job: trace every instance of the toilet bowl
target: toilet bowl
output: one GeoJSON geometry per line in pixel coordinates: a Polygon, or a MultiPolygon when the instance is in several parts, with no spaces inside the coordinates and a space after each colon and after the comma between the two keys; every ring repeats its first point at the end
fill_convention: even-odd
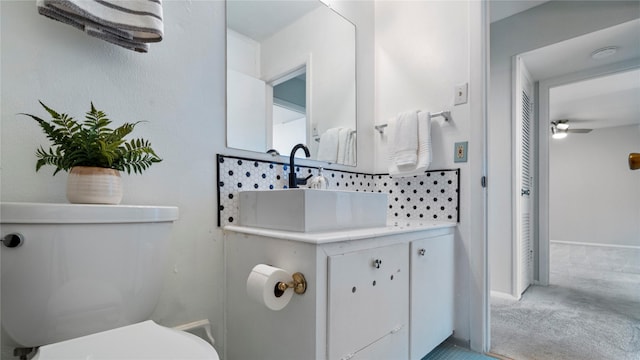
{"type": "Polygon", "coordinates": [[[180,359],[219,360],[217,353],[210,344],[198,337],[186,332],[163,327],[150,320],[143,322],[56,343],[40,347],[33,360],[79,360],[148,359],[160,360],[169,359],[180,359]]]}
{"type": "Polygon", "coordinates": [[[38,348],[35,359],[43,360],[104,359],[200,359],[217,360],[218,356],[212,345],[192,334],[161,326],[149,320],[162,290],[173,221],[178,220],[178,207],[165,206],[97,205],[28,203],[0,203],[1,253],[2,293],[2,326],[7,335],[21,348],[38,348]]]}

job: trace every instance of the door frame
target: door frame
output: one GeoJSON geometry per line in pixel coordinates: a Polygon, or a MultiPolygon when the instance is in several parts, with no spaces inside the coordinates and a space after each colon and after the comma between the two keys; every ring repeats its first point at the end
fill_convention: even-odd
{"type": "Polygon", "coordinates": [[[476,215],[469,218],[469,234],[474,234],[469,246],[469,263],[471,280],[469,306],[469,346],[472,350],[484,353],[490,351],[490,309],[489,264],[487,226],[487,191],[486,182],[488,151],[487,147],[488,127],[488,106],[490,63],[489,58],[489,44],[490,30],[489,5],[487,1],[470,1],[469,6],[469,51],[470,68],[469,77],[469,111],[472,119],[477,117],[477,121],[471,121],[470,137],[468,153],[480,155],[477,161],[469,161],[470,195],[470,207],[469,212],[476,215]]]}
{"type": "Polygon", "coordinates": [[[552,88],[576,82],[640,68],[636,58],[628,61],[624,61],[551,78],[539,82],[538,107],[539,120],[537,148],[538,152],[537,156],[539,165],[538,174],[538,189],[537,193],[538,199],[538,271],[537,278],[539,284],[545,286],[549,285],[550,269],[550,220],[549,216],[550,204],[550,171],[549,167],[550,143],[550,126],[542,126],[550,123],[549,114],[549,93],[552,88]]]}

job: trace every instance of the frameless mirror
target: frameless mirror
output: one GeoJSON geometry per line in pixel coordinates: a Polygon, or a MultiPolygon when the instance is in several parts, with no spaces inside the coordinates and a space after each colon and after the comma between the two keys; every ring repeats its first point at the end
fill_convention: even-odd
{"type": "Polygon", "coordinates": [[[347,20],[318,0],[270,1],[227,0],[227,147],[264,153],[275,151],[287,157],[295,144],[302,143],[308,146],[312,159],[355,166],[356,122],[355,26],[347,20]]]}

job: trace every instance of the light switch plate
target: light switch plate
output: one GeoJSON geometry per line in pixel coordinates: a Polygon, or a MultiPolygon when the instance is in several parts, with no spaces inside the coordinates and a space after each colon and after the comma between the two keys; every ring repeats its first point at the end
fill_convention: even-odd
{"type": "Polygon", "coordinates": [[[467,103],[468,99],[468,83],[463,83],[465,84],[457,85],[455,88],[455,97],[454,104],[457,105],[463,104],[467,103]]]}
{"type": "Polygon", "coordinates": [[[464,141],[466,142],[456,142],[454,148],[454,162],[467,162],[467,154],[468,142],[464,141]]]}

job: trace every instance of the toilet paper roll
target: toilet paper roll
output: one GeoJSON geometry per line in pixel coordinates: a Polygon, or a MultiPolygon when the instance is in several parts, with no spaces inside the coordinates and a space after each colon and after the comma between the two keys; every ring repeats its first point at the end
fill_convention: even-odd
{"type": "Polygon", "coordinates": [[[278,282],[289,282],[293,279],[289,273],[282,269],[263,264],[257,264],[252,270],[247,280],[247,292],[249,297],[264,305],[268,308],[275,311],[281,310],[288,304],[294,293],[293,289],[287,289],[280,297],[276,296],[276,286],[278,282]]]}

